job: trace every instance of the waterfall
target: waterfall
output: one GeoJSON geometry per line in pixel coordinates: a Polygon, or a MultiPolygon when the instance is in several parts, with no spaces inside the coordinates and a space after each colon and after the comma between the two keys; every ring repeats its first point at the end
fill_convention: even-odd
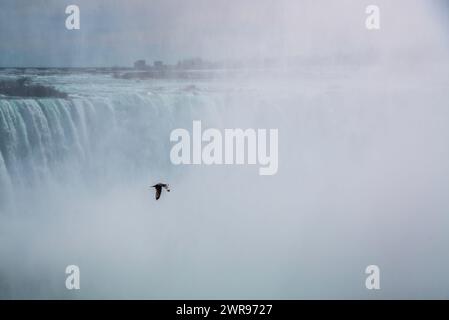
{"type": "Polygon", "coordinates": [[[2,154],[2,152],[0,152],[0,209],[5,208],[10,204],[11,194],[11,182],[2,154]]]}
{"type": "Polygon", "coordinates": [[[76,180],[100,180],[113,177],[132,177],[151,170],[166,170],[169,153],[169,134],[172,129],[181,125],[188,125],[196,112],[204,114],[206,109],[214,102],[207,97],[188,94],[157,94],[147,95],[134,93],[117,95],[110,97],[78,97],[70,99],[0,99],[0,190],[11,192],[28,188],[32,188],[45,183],[67,183],[76,180]]]}

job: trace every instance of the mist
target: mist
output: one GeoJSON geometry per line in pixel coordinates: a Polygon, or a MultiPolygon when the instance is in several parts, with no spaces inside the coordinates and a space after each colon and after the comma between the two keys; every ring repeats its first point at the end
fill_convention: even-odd
{"type": "Polygon", "coordinates": [[[349,55],[358,60],[370,61],[374,58],[390,57],[395,60],[413,60],[445,59],[444,50],[447,50],[447,7],[444,1],[402,0],[392,2],[383,0],[374,3],[381,9],[381,29],[376,32],[370,32],[365,28],[366,8],[372,2],[352,0],[334,2],[321,0],[283,1],[268,0],[254,1],[194,0],[147,1],[143,0],[115,1],[100,0],[94,1],[80,0],[75,3],[80,9],[80,30],[73,32],[65,28],[65,7],[74,4],[70,1],[47,1],[39,0],[31,2],[4,0],[0,23],[0,42],[4,44],[0,58],[0,66],[9,67],[90,67],[131,66],[136,59],[161,60],[172,63],[184,58],[199,57],[212,60],[284,58],[299,56],[314,57],[330,57],[338,55],[349,55]]]}
{"type": "MultiPolygon", "coordinates": [[[[116,79],[104,75],[30,74],[34,82],[53,85],[70,95],[70,99],[0,98],[0,298],[247,299],[312,299],[445,298],[449,284],[445,271],[449,266],[448,208],[449,136],[447,27],[443,24],[437,1],[376,1],[381,10],[381,30],[365,30],[365,3],[358,1],[238,1],[181,1],[81,2],[81,33],[68,35],[65,29],[51,31],[61,45],[46,45],[52,38],[40,36],[58,22],[51,18],[65,6],[63,1],[42,14],[36,2],[25,7],[13,6],[17,15],[38,13],[43,28],[34,30],[25,22],[20,29],[26,37],[35,37],[30,54],[21,49],[23,43],[0,31],[0,42],[12,44],[0,58],[0,64],[9,67],[130,65],[136,58],[159,59],[169,62],[191,56],[216,59],[247,61],[274,58],[279,62],[276,68],[256,69],[246,68],[211,79],[133,80],[116,79]],[[170,132],[177,128],[191,129],[193,120],[201,120],[204,128],[279,129],[279,170],[274,176],[259,176],[258,165],[174,166],[170,161],[170,132]],[[365,267],[374,263],[381,268],[381,291],[365,290],[365,267]],[[65,266],[73,264],[80,266],[81,289],[70,291],[65,288],[65,266]],[[160,181],[170,182],[172,190],[156,201],[150,185],[160,181]]],[[[1,77],[16,78],[16,74],[6,73],[1,77]]]]}

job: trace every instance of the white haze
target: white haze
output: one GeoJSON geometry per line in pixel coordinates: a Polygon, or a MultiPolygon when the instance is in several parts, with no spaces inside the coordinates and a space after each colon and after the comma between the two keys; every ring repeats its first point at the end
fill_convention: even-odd
{"type": "MultiPolygon", "coordinates": [[[[5,298],[287,298],[445,298],[449,288],[448,225],[449,127],[448,54],[443,30],[433,6],[424,1],[380,1],[382,29],[375,34],[364,29],[364,3],[357,1],[322,2],[298,1],[270,4],[283,13],[282,47],[265,41],[269,28],[258,22],[246,41],[215,42],[213,30],[207,30],[211,37],[203,39],[205,55],[213,56],[215,52],[242,51],[242,56],[254,56],[252,43],[259,45],[257,56],[331,56],[340,53],[352,53],[356,62],[344,64],[333,63],[290,68],[286,58],[283,71],[249,72],[242,76],[211,81],[143,81],[139,83],[96,77],[36,77],[38,81],[56,84],[59,88],[76,92],[78,103],[95,95],[103,96],[122,115],[123,125],[113,129],[109,118],[97,120],[103,124],[94,138],[102,148],[92,151],[89,176],[82,178],[76,161],[65,163],[56,179],[31,187],[11,188],[13,202],[3,207],[0,219],[0,297],[5,298]],[[197,166],[175,167],[169,161],[169,131],[178,127],[190,128],[192,121],[200,119],[206,128],[279,128],[279,170],[275,176],[258,176],[258,166],[197,166]],[[365,290],[365,266],[377,264],[381,270],[381,290],[376,292],[365,290]],[[81,291],[65,290],[65,266],[75,264],[81,268],[81,291]],[[156,202],[148,186],[161,179],[170,183],[173,191],[156,202]],[[134,106],[146,101],[147,90],[162,101],[145,111],[134,106]],[[114,92],[114,85],[121,88],[128,85],[132,93],[114,92]],[[196,86],[196,95],[182,90],[191,83],[196,86]],[[296,23],[303,26],[295,39],[296,23]]],[[[251,20],[251,8],[259,8],[252,2],[238,7],[228,19],[251,20]]],[[[209,1],[201,16],[194,14],[182,25],[194,25],[213,5],[209,1]]]]}

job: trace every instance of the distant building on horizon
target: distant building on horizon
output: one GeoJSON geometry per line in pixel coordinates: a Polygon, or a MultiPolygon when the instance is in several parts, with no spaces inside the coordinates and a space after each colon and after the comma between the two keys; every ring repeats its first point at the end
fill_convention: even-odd
{"type": "Polygon", "coordinates": [[[134,62],[134,68],[136,69],[143,70],[147,68],[146,61],[144,60],[138,60],[134,62]]]}
{"type": "Polygon", "coordinates": [[[163,61],[157,60],[159,61],[153,61],[155,62],[153,64],[154,68],[158,69],[162,69],[164,66],[163,61]]]}
{"type": "Polygon", "coordinates": [[[184,69],[204,69],[210,66],[208,62],[203,60],[202,58],[197,57],[195,58],[185,59],[178,61],[177,66],[177,68],[184,69]]]}

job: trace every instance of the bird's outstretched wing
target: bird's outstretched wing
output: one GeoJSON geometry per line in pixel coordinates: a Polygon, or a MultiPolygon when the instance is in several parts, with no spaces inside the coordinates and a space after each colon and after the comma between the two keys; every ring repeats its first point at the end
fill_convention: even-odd
{"type": "Polygon", "coordinates": [[[161,193],[161,188],[160,186],[156,186],[155,188],[156,190],[156,192],[155,197],[157,201],[160,197],[161,193]]]}

